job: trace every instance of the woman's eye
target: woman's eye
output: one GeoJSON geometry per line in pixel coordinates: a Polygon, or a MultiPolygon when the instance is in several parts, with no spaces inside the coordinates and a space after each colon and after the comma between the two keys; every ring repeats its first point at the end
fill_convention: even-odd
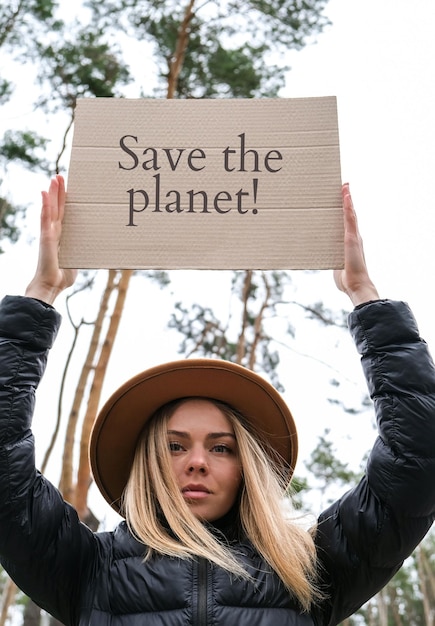
{"type": "Polygon", "coordinates": [[[169,442],[168,444],[170,452],[177,452],[183,449],[180,443],[176,442],[169,442]]]}
{"type": "Polygon", "coordinates": [[[218,453],[231,453],[232,451],[230,447],[224,444],[218,444],[213,447],[213,451],[217,452],[218,453]]]}

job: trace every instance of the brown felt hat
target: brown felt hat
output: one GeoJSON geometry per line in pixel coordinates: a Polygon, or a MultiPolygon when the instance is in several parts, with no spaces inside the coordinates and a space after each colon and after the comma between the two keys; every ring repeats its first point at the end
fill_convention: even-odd
{"type": "Polygon", "coordinates": [[[167,363],[148,369],[128,380],[109,398],[97,416],[91,436],[90,447],[90,460],[94,479],[103,496],[116,511],[120,512],[120,500],[128,480],[138,439],[146,423],[160,407],[171,401],[187,397],[200,397],[218,400],[226,403],[239,412],[263,435],[266,441],[279,456],[289,481],[296,463],[298,447],[296,427],[291,413],[283,399],[274,387],[259,375],[244,367],[230,362],[217,359],[188,359],[167,363]]]}

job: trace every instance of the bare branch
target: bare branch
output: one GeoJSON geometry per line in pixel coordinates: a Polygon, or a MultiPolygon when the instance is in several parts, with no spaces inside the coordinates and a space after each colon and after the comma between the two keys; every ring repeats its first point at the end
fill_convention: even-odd
{"type": "Polygon", "coordinates": [[[268,309],[271,291],[270,286],[265,273],[262,271],[262,277],[265,288],[265,295],[259,311],[254,321],[254,337],[252,342],[250,354],[249,365],[248,365],[251,370],[254,370],[256,362],[256,355],[257,347],[262,338],[262,331],[261,333],[263,319],[265,310],[268,309]]]}
{"type": "Polygon", "coordinates": [[[61,149],[56,159],[55,166],[55,170],[56,174],[60,174],[60,161],[66,149],[67,137],[74,122],[75,116],[75,109],[76,108],[72,107],[70,120],[66,128],[63,136],[63,140],[61,149]]]}
{"type": "Polygon", "coordinates": [[[245,273],[244,283],[242,295],[242,301],[243,307],[241,328],[237,344],[236,359],[236,363],[241,364],[246,353],[246,331],[248,320],[248,302],[252,284],[252,277],[253,273],[252,270],[247,270],[245,273]]]}

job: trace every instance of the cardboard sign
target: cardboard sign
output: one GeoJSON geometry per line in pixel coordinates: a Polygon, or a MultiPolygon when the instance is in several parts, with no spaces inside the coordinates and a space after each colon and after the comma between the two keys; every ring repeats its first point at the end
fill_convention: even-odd
{"type": "Polygon", "coordinates": [[[130,269],[150,268],[241,269],[321,269],[343,267],[343,230],[339,145],[336,98],[326,97],[289,99],[166,100],[148,99],[84,99],[77,102],[73,142],[67,189],[67,202],[59,261],[64,267],[130,269]]]}

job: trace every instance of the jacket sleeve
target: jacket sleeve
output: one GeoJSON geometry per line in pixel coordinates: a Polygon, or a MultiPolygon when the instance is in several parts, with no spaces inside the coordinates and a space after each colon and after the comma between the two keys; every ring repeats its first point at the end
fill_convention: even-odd
{"type": "Polygon", "coordinates": [[[417,325],[409,308],[404,302],[376,301],[355,309],[349,319],[350,330],[360,353],[370,395],[374,403],[379,433],[369,458],[365,475],[359,484],[322,514],[319,519],[316,541],[329,599],[326,619],[318,620],[322,624],[335,625],[356,611],[366,601],[380,590],[396,572],[429,530],[435,515],[435,368],[426,344],[419,336],[417,325]]]}
{"type": "Polygon", "coordinates": [[[38,604],[66,624],[75,623],[80,597],[95,547],[94,535],[80,522],[74,509],[65,503],[60,494],[35,468],[33,439],[31,424],[36,389],[44,371],[48,352],[55,338],[61,319],[52,307],[34,299],[16,296],[7,296],[0,305],[0,558],[3,566],[20,588],[38,604]]]}

